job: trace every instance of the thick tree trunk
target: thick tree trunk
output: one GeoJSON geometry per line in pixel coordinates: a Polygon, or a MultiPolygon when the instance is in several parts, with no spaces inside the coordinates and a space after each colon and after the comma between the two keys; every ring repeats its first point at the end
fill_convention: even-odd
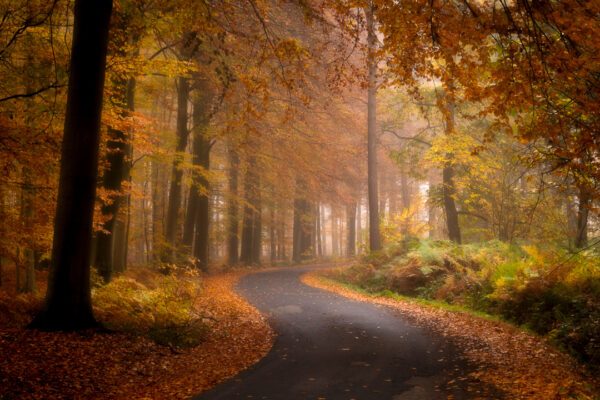
{"type": "Polygon", "coordinates": [[[97,175],[99,138],[109,24],[112,7],[112,0],[76,1],[74,7],[74,28],[70,66],[70,73],[62,150],[58,197],[55,219],[51,267],[44,307],[28,327],[44,330],[78,330],[97,326],[92,312],[90,286],[90,250],[97,175]]]}
{"type": "Polygon", "coordinates": [[[377,38],[375,33],[373,13],[374,6],[371,3],[365,11],[367,26],[368,60],[368,134],[368,188],[369,210],[369,243],[371,252],[382,249],[380,229],[378,201],[377,160],[376,103],[377,86],[376,77],[377,72],[376,53],[376,48],[377,38]]]}
{"type": "Polygon", "coordinates": [[[227,255],[227,265],[234,265],[238,263],[238,249],[239,245],[238,234],[239,227],[238,206],[237,198],[238,190],[238,180],[239,158],[238,154],[231,145],[228,152],[229,158],[229,180],[228,185],[229,193],[228,202],[227,255]]]}
{"type": "Polygon", "coordinates": [[[356,204],[357,203],[353,202],[348,205],[347,210],[347,251],[346,253],[348,257],[352,257],[356,255],[356,204]]]}
{"type": "Polygon", "coordinates": [[[177,92],[178,96],[177,115],[177,134],[178,140],[176,148],[176,154],[173,162],[169,195],[168,208],[165,227],[165,239],[169,247],[162,257],[163,262],[173,262],[173,256],[176,246],[178,219],[181,202],[181,185],[183,173],[181,165],[183,161],[183,153],[187,146],[189,131],[187,126],[188,118],[189,83],[185,77],[178,78],[177,92]]]}
{"type": "Polygon", "coordinates": [[[210,221],[209,208],[209,182],[206,174],[210,169],[210,152],[211,146],[210,141],[207,136],[207,129],[210,122],[210,107],[209,102],[212,96],[207,88],[203,84],[194,97],[193,118],[194,133],[193,152],[193,164],[201,168],[203,172],[195,171],[192,174],[192,191],[195,191],[198,198],[198,204],[196,212],[196,218],[194,242],[194,257],[196,260],[196,266],[202,270],[206,271],[208,267],[209,257],[209,225],[210,221]]]}

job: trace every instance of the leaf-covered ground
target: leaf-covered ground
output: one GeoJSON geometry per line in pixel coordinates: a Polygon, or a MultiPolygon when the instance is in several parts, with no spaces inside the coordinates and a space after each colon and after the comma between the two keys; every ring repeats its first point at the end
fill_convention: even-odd
{"type": "Polygon", "coordinates": [[[308,285],[332,291],[350,298],[389,306],[398,311],[401,316],[416,324],[440,333],[460,347],[469,361],[482,366],[472,375],[483,382],[493,385],[510,394],[513,399],[549,400],[564,399],[598,399],[600,384],[591,374],[575,364],[570,358],[547,344],[539,337],[525,333],[506,323],[474,316],[465,312],[450,311],[439,307],[425,306],[410,301],[372,295],[359,292],[332,280],[319,276],[319,270],[303,275],[302,281],[308,285]]]}
{"type": "Polygon", "coordinates": [[[0,292],[0,399],[50,399],[71,398],[94,399],[176,399],[189,397],[235,375],[242,370],[255,363],[269,351],[273,342],[273,332],[258,311],[234,293],[231,288],[243,273],[235,272],[203,279],[201,294],[197,304],[212,321],[209,331],[201,344],[186,350],[179,350],[157,344],[146,337],[124,333],[89,331],[78,333],[47,333],[23,329],[23,324],[38,305],[35,300],[0,292]]]}

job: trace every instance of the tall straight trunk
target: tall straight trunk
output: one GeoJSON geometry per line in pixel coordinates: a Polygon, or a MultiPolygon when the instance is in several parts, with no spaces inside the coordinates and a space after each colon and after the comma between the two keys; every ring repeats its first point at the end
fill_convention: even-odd
{"type": "Polygon", "coordinates": [[[379,218],[378,195],[377,166],[376,99],[377,91],[377,87],[376,76],[377,72],[376,53],[376,48],[377,38],[375,33],[373,13],[374,7],[371,2],[365,10],[367,26],[368,60],[368,110],[368,188],[369,210],[369,243],[371,252],[382,249],[379,218]]]}
{"type": "MultiPolygon", "coordinates": [[[[448,152],[445,156],[445,161],[442,173],[443,195],[443,201],[449,238],[450,240],[460,244],[461,242],[461,235],[457,211],[454,197],[456,193],[456,190],[454,182],[454,154],[448,152]]],[[[455,123],[454,118],[454,103],[448,104],[447,116],[445,122],[445,135],[449,135],[453,132],[455,123]]]]}
{"type": "Polygon", "coordinates": [[[359,245],[358,254],[360,254],[362,243],[362,196],[359,196],[357,206],[357,228],[356,226],[357,232],[357,242],[359,245]]]}
{"type": "Polygon", "coordinates": [[[238,180],[239,156],[231,144],[228,152],[229,162],[229,178],[228,187],[229,191],[228,204],[227,241],[227,265],[235,265],[238,261],[238,249],[239,245],[238,234],[239,227],[238,206],[237,198],[238,190],[238,180]]]}
{"type": "Polygon", "coordinates": [[[110,16],[112,11],[112,0],[83,1],[76,0],[74,7],[74,24],[66,114],[62,147],[57,207],[55,217],[51,267],[44,306],[28,327],[44,330],[78,330],[97,326],[91,307],[90,274],[90,250],[97,175],[100,125],[110,16]]]}
{"type": "Polygon", "coordinates": [[[259,179],[256,169],[256,159],[253,157],[249,157],[244,182],[244,188],[245,202],[243,218],[241,251],[240,260],[245,264],[250,265],[257,262],[257,247],[260,247],[260,234],[261,230],[260,215],[259,179]]]}
{"type": "Polygon", "coordinates": [[[320,224],[321,236],[322,256],[325,256],[327,253],[327,245],[326,247],[327,240],[325,225],[324,207],[321,203],[319,206],[319,214],[320,224]]]}
{"type": "Polygon", "coordinates": [[[336,218],[333,205],[331,207],[330,219],[331,227],[331,234],[332,252],[332,256],[334,256],[339,255],[337,239],[336,232],[337,234],[336,225],[336,218]]]}
{"type": "Polygon", "coordinates": [[[270,217],[269,234],[270,256],[270,262],[273,266],[277,258],[276,245],[276,239],[275,224],[276,216],[275,209],[274,205],[271,205],[270,210],[270,217]]]}
{"type": "Polygon", "coordinates": [[[293,262],[298,263],[301,261],[302,235],[302,200],[298,198],[294,199],[293,220],[293,239],[292,258],[293,262]]]}
{"type": "Polygon", "coordinates": [[[321,207],[320,203],[318,203],[316,209],[316,228],[317,250],[317,255],[322,258],[323,254],[322,238],[321,231],[321,207]]]}
{"type": "MultiPolygon", "coordinates": [[[[255,200],[255,211],[253,228],[252,251],[252,264],[260,265],[261,261],[262,249],[262,204],[261,193],[258,187],[255,200]]],[[[258,185],[258,179],[257,182],[258,185]]]]}
{"type": "Polygon", "coordinates": [[[192,118],[194,129],[193,156],[193,164],[202,168],[203,174],[195,170],[192,174],[192,186],[191,191],[195,191],[198,198],[196,217],[194,243],[194,257],[196,260],[196,266],[202,270],[207,270],[209,259],[209,225],[210,221],[209,206],[209,183],[206,174],[210,169],[210,155],[211,143],[207,136],[207,130],[210,120],[210,109],[209,100],[213,96],[201,85],[201,89],[196,91],[194,98],[193,114],[192,118]]]}
{"type": "Polygon", "coordinates": [[[165,238],[167,243],[170,247],[162,257],[163,262],[173,262],[173,253],[176,247],[178,221],[178,217],[181,203],[181,185],[183,173],[182,167],[183,159],[183,153],[187,146],[189,131],[187,126],[188,118],[189,84],[187,78],[179,77],[177,88],[178,99],[177,112],[177,133],[178,141],[176,147],[176,154],[173,161],[169,194],[168,208],[165,227],[165,238]]]}
{"type": "Polygon", "coordinates": [[[356,255],[356,204],[357,203],[353,202],[348,205],[347,210],[347,253],[346,251],[347,256],[352,257],[356,255]]]}
{"type": "MultiPolygon", "coordinates": [[[[401,185],[402,206],[403,210],[402,211],[404,216],[408,217],[408,212],[410,208],[411,202],[408,183],[407,175],[403,172],[400,177],[401,185]]],[[[410,221],[406,218],[402,223],[401,232],[405,236],[409,234],[410,221]]]]}
{"type": "MultiPolygon", "coordinates": [[[[35,194],[31,177],[31,172],[28,168],[24,168],[23,174],[24,178],[24,186],[22,187],[21,198],[21,219],[25,228],[29,230],[33,230],[34,205],[33,205],[35,194]]],[[[22,257],[25,270],[25,280],[22,287],[17,287],[17,292],[30,293],[36,290],[35,279],[35,253],[32,247],[33,243],[29,243],[23,248],[22,257]]],[[[20,269],[19,265],[15,268],[20,269]]]]}
{"type": "MultiPolygon", "coordinates": [[[[294,202],[294,209],[293,242],[293,261],[298,263],[307,259],[314,254],[314,238],[313,234],[314,224],[314,215],[313,208],[310,201],[301,197],[297,197],[294,202]]],[[[297,191],[297,196],[302,196],[301,191],[297,191]]]]}
{"type": "Polygon", "coordinates": [[[579,202],[577,214],[577,230],[574,244],[575,248],[579,249],[583,248],[587,246],[588,240],[588,223],[589,209],[592,197],[586,189],[580,189],[579,194],[579,202]]]}

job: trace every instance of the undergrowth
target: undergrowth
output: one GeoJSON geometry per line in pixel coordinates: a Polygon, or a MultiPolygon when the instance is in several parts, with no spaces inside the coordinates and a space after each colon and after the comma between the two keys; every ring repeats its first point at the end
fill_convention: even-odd
{"type": "Polygon", "coordinates": [[[383,250],[366,254],[355,264],[347,268],[330,271],[326,276],[372,293],[407,296],[412,298],[464,308],[476,312],[495,315],[548,338],[553,344],[594,368],[600,368],[600,257],[591,250],[575,254],[553,248],[542,249],[533,246],[508,244],[496,240],[487,242],[459,245],[446,241],[406,238],[387,245],[383,250]]]}
{"type": "Polygon", "coordinates": [[[95,287],[92,292],[95,315],[107,328],[120,331],[125,331],[146,336],[158,343],[176,348],[184,348],[198,345],[206,335],[208,328],[205,317],[200,314],[195,303],[201,290],[200,281],[194,270],[174,269],[166,275],[145,269],[142,276],[123,275],[115,278],[110,284],[95,287]]]}

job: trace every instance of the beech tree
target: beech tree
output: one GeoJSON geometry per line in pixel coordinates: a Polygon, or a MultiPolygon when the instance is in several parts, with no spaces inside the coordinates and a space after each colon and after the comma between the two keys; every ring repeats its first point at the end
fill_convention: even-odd
{"type": "Polygon", "coordinates": [[[43,309],[28,326],[42,330],[73,330],[90,328],[97,325],[92,312],[90,288],[90,250],[97,175],[99,138],[109,26],[113,0],[84,1],[76,0],[74,7],[74,26],[67,106],[62,147],[58,200],[55,219],[51,266],[47,292],[43,309]]]}

